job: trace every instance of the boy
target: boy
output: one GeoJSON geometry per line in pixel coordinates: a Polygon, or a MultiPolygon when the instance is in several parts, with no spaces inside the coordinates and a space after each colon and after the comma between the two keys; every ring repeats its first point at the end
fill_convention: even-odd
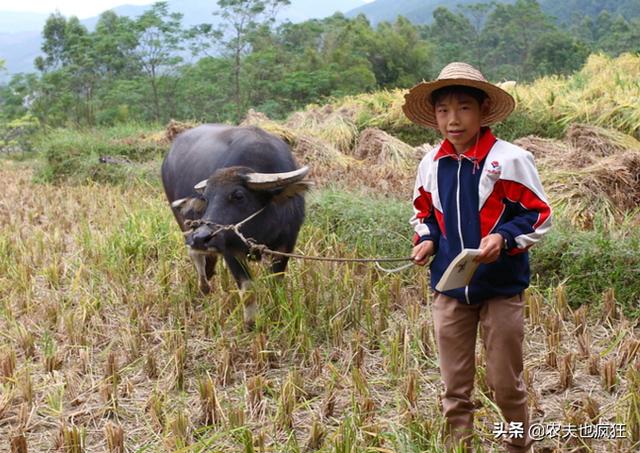
{"type": "Polygon", "coordinates": [[[416,264],[425,265],[430,256],[434,256],[431,266],[431,287],[435,286],[452,259],[464,248],[480,248],[481,254],[475,259],[481,263],[468,286],[434,295],[432,311],[444,390],[442,402],[449,444],[461,442],[469,450],[473,424],[473,404],[470,398],[474,383],[476,332],[480,323],[486,354],[487,380],[510,430],[506,440],[509,452],[525,452],[530,450],[529,424],[526,387],[523,381],[523,291],[528,287],[530,274],[527,250],[547,232],[551,225],[551,211],[530,153],[512,144],[495,138],[488,126],[504,119],[514,110],[515,102],[509,94],[486,80],[478,70],[466,63],[451,63],[443,69],[437,80],[416,85],[405,97],[404,113],[411,121],[437,129],[445,139],[441,145],[425,155],[418,167],[413,200],[415,215],[410,219],[415,231],[412,256],[416,264]]]}

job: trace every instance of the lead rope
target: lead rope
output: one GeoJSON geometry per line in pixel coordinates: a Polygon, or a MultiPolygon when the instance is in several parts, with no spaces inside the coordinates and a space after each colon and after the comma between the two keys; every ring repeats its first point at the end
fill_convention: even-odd
{"type": "Polygon", "coordinates": [[[249,221],[263,211],[266,207],[265,206],[240,222],[235,224],[223,225],[208,221],[199,219],[195,220],[186,220],[185,224],[190,230],[184,231],[183,235],[189,235],[193,230],[193,228],[203,225],[215,226],[216,228],[211,235],[214,236],[222,231],[233,231],[244,243],[250,249],[250,253],[255,251],[276,256],[282,256],[299,259],[321,261],[342,262],[340,263],[353,262],[365,263],[374,262],[377,268],[382,271],[388,273],[393,273],[402,271],[414,265],[413,257],[399,257],[389,258],[385,257],[377,258],[352,258],[326,257],[296,254],[271,250],[266,245],[256,243],[253,239],[245,237],[239,230],[240,226],[249,221]],[[379,262],[398,262],[400,261],[412,261],[397,268],[391,269],[386,269],[379,265],[379,262]]]}

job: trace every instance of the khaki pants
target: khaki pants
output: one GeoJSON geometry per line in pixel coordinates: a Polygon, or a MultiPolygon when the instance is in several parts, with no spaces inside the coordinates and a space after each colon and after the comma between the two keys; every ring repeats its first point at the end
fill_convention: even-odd
{"type": "Polygon", "coordinates": [[[449,441],[461,442],[470,450],[470,437],[473,431],[473,405],[471,401],[475,372],[475,349],[478,324],[482,326],[481,331],[485,347],[487,383],[494,393],[496,405],[500,408],[508,426],[510,422],[522,423],[524,434],[521,438],[506,439],[508,452],[528,452],[532,441],[528,435],[529,424],[526,387],[523,378],[523,349],[524,327],[523,298],[521,294],[507,298],[493,298],[476,305],[466,304],[437,292],[432,305],[432,313],[439,356],[441,376],[444,384],[443,407],[449,441]]]}

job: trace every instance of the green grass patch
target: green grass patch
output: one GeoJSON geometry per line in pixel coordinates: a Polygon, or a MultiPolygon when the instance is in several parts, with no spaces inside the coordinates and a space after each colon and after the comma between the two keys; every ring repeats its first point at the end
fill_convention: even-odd
{"type": "Polygon", "coordinates": [[[162,136],[158,129],[129,124],[106,129],[79,130],[67,129],[57,129],[39,136],[36,147],[44,160],[35,177],[42,182],[59,182],[84,183],[88,181],[119,183],[140,179],[151,181],[158,180],[159,161],[169,148],[168,144],[162,141],[162,136]]]}
{"type": "Polygon", "coordinates": [[[532,113],[523,108],[517,108],[510,116],[498,124],[492,126],[492,130],[496,136],[503,140],[509,141],[513,141],[519,138],[531,135],[547,138],[552,138],[559,139],[563,137],[566,127],[558,123],[546,121],[545,119],[536,116],[532,113]]]}
{"type": "MultiPolygon", "coordinates": [[[[613,231],[603,225],[596,224],[593,230],[584,231],[575,229],[561,212],[557,212],[555,223],[549,234],[531,250],[531,264],[532,280],[542,287],[552,287],[564,281],[571,305],[575,307],[584,304],[601,304],[601,293],[608,288],[614,288],[619,304],[627,314],[640,314],[640,278],[640,233],[626,224],[613,231]]],[[[339,247],[354,250],[360,257],[409,256],[411,248],[410,240],[413,233],[408,223],[412,210],[409,202],[387,197],[373,197],[364,193],[360,194],[333,189],[314,192],[308,197],[307,226],[321,230],[327,247],[339,247]]],[[[305,229],[300,240],[304,241],[305,229]]]]}
{"type": "Polygon", "coordinates": [[[613,232],[599,225],[592,230],[583,231],[572,228],[568,220],[556,215],[555,225],[547,237],[533,248],[531,253],[532,275],[538,275],[541,286],[554,286],[564,281],[570,304],[575,307],[585,304],[602,304],[602,292],[609,288],[614,288],[618,303],[629,316],[636,316],[640,314],[640,245],[640,234],[637,229],[621,226],[613,232]]]}
{"type": "Polygon", "coordinates": [[[311,193],[307,200],[307,212],[306,223],[322,230],[327,244],[341,243],[363,256],[409,256],[413,232],[408,221],[413,212],[410,203],[389,197],[373,197],[364,193],[352,193],[334,188],[330,188],[311,193]]]}

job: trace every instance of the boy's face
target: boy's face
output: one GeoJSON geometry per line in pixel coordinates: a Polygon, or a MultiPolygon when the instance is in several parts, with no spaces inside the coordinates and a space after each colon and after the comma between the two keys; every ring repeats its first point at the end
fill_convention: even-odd
{"type": "Polygon", "coordinates": [[[452,143],[458,154],[463,153],[475,144],[481,125],[482,114],[488,111],[489,100],[485,99],[481,106],[476,99],[460,92],[439,98],[435,105],[435,113],[438,129],[444,137],[452,143]]]}

